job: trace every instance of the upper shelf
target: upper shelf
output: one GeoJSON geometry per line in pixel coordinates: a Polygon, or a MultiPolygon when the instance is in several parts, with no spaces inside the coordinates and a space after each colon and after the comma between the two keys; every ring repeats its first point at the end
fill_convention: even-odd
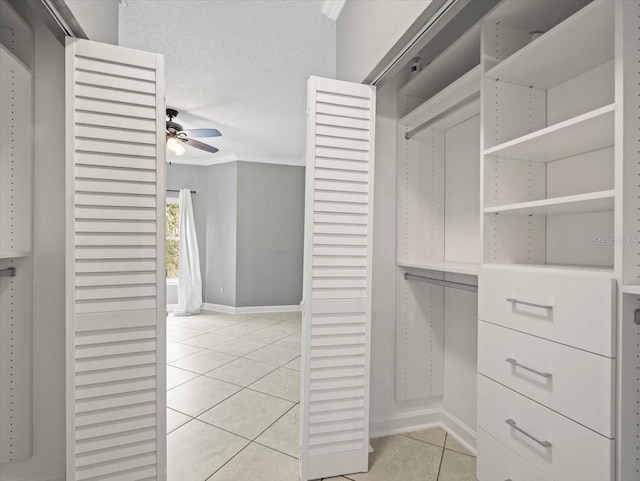
{"type": "Polygon", "coordinates": [[[614,204],[615,190],[608,190],[606,191],[596,192],[566,196],[534,201],[503,205],[485,208],[484,212],[488,214],[494,213],[498,213],[522,215],[544,215],[548,216],[591,212],[610,211],[614,209],[614,204]]]}
{"type": "Polygon", "coordinates": [[[447,262],[443,263],[423,263],[402,261],[398,261],[398,265],[401,267],[428,270],[461,274],[472,275],[478,275],[480,266],[479,264],[447,262]]]}
{"type": "Polygon", "coordinates": [[[4,45],[0,42],[0,70],[5,71],[12,71],[15,75],[23,77],[30,75],[30,69],[12,52],[4,45]]]}
{"type": "Polygon", "coordinates": [[[485,155],[541,162],[547,162],[568,157],[582,153],[609,147],[614,144],[614,103],[606,106],[557,124],[551,126],[485,150],[485,155]]]}
{"type": "Polygon", "coordinates": [[[486,78],[547,90],[578,76],[614,58],[614,8],[616,2],[607,0],[596,0],[516,52],[486,72],[486,78]]]}

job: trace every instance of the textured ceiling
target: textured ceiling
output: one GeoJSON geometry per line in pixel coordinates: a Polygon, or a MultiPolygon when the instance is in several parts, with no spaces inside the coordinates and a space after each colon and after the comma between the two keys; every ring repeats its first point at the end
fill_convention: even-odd
{"type": "Polygon", "coordinates": [[[128,0],[128,5],[120,6],[119,43],[124,46],[165,54],[167,105],[182,111],[177,121],[186,128],[216,127],[224,134],[220,139],[201,139],[218,147],[221,152],[209,154],[189,148],[183,158],[194,163],[203,163],[232,156],[271,161],[279,159],[293,161],[304,158],[306,118],[306,82],[310,75],[335,77],[335,23],[321,13],[321,1],[307,0],[278,1],[274,0],[179,0],[128,0]]]}

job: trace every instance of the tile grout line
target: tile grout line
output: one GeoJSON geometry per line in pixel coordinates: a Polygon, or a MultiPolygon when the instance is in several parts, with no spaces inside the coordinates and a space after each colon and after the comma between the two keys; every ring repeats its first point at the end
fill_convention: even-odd
{"type": "MultiPolygon", "coordinates": [[[[436,481],[439,481],[440,477],[443,460],[445,451],[446,448],[442,447],[442,450],[441,457],[438,469],[438,473],[436,479],[436,481]]],[[[445,439],[444,443],[446,447],[446,440],[448,436],[448,433],[445,432],[445,439]]]]}
{"type": "Polygon", "coordinates": [[[448,433],[446,433],[445,440],[445,442],[443,446],[419,439],[414,438],[410,436],[407,435],[410,433],[405,433],[403,434],[399,434],[397,435],[402,436],[412,440],[427,444],[432,446],[437,447],[459,454],[476,459],[478,457],[471,454],[464,453],[456,450],[455,449],[447,448],[446,445],[446,439],[448,435],[448,433]]]}

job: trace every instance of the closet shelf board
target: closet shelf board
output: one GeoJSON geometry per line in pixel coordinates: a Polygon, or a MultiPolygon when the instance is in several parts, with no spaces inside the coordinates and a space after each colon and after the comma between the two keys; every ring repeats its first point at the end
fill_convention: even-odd
{"type": "Polygon", "coordinates": [[[590,275],[602,275],[607,277],[611,277],[614,271],[612,267],[582,265],[560,264],[524,264],[486,263],[482,265],[482,269],[493,268],[515,270],[532,270],[541,269],[562,272],[571,271],[584,272],[590,275]]]}
{"type": "Polygon", "coordinates": [[[0,252],[0,259],[12,259],[19,258],[28,257],[30,256],[30,252],[26,251],[8,251],[6,252],[0,252]]]}
{"type": "MultiPolygon", "coordinates": [[[[399,120],[399,125],[407,126],[409,130],[434,117],[447,110],[458,101],[463,99],[477,92],[481,77],[481,67],[478,65],[470,70],[452,83],[406,115],[399,120]]],[[[451,126],[449,118],[457,114],[455,113],[451,116],[445,117],[439,124],[432,127],[443,130],[451,126]]],[[[480,112],[479,101],[466,107],[465,109],[475,109],[471,116],[480,112]]]]}
{"type": "Polygon", "coordinates": [[[538,162],[548,162],[608,147],[614,145],[614,105],[611,104],[570,119],[485,150],[485,155],[538,162]]]}
{"type": "Polygon", "coordinates": [[[486,78],[547,90],[578,76],[614,58],[614,21],[613,17],[615,2],[607,0],[596,0],[498,64],[486,73],[486,78]]]}
{"type": "Polygon", "coordinates": [[[479,264],[463,263],[454,263],[450,262],[438,264],[439,263],[424,263],[404,261],[398,261],[398,266],[406,268],[411,268],[436,271],[472,275],[478,275],[480,267],[479,264]]]}
{"type": "Polygon", "coordinates": [[[499,213],[519,215],[544,215],[548,216],[570,214],[594,212],[609,211],[614,209],[614,202],[615,190],[604,191],[560,197],[535,201],[503,205],[493,207],[485,208],[484,212],[487,214],[494,214],[499,213]]]}
{"type": "Polygon", "coordinates": [[[640,295],[640,285],[624,285],[622,289],[623,293],[627,294],[640,295]]]}
{"type": "Polygon", "coordinates": [[[30,74],[30,69],[4,45],[0,42],[0,60],[1,70],[6,71],[10,71],[17,75],[22,76],[30,74]]]}

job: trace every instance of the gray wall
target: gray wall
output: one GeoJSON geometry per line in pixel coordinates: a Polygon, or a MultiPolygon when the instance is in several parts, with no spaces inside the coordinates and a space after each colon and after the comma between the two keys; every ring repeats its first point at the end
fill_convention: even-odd
{"type": "MultiPolygon", "coordinates": [[[[190,165],[173,164],[167,166],[166,179],[166,189],[178,189],[187,188],[197,191],[197,194],[192,194],[194,216],[200,259],[201,274],[203,282],[203,297],[205,290],[205,283],[207,243],[206,241],[207,229],[207,167],[202,166],[190,165]]],[[[167,197],[177,199],[179,194],[167,192],[167,197]]],[[[177,299],[172,303],[168,292],[167,301],[168,304],[177,303],[177,299]]]]}
{"type": "Polygon", "coordinates": [[[207,251],[205,302],[230,306],[236,306],[236,251],[237,201],[237,162],[207,166],[207,251]]]}
{"type": "MultiPolygon", "coordinates": [[[[198,194],[193,196],[194,212],[203,280],[204,302],[239,307],[253,306],[296,305],[300,303],[302,294],[304,215],[304,167],[250,162],[232,162],[208,167],[174,164],[167,168],[167,189],[189,188],[197,190],[198,194]]],[[[168,286],[167,303],[177,303],[177,287],[168,286]]]]}
{"type": "Polygon", "coordinates": [[[238,162],[238,172],[237,261],[236,306],[298,305],[302,299],[304,196],[305,167],[246,162],[238,162]]]}

